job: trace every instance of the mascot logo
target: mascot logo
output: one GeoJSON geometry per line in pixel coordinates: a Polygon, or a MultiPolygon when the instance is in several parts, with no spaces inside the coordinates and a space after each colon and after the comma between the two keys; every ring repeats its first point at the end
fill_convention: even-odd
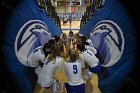
{"type": "Polygon", "coordinates": [[[51,39],[51,33],[48,32],[48,28],[42,21],[38,20],[31,20],[27,22],[21,27],[21,28],[18,33],[16,37],[15,45],[15,49],[16,55],[18,59],[23,65],[27,65],[27,59],[31,52],[36,48],[40,46],[42,46],[46,43],[51,39]]]}
{"type": "Polygon", "coordinates": [[[90,34],[90,38],[92,41],[94,45],[94,46],[97,50],[98,51],[97,56],[99,59],[102,65],[102,66],[107,67],[114,65],[121,57],[124,49],[124,37],[121,29],[117,24],[112,21],[108,20],[105,20],[101,21],[95,25],[95,26],[90,34]]]}

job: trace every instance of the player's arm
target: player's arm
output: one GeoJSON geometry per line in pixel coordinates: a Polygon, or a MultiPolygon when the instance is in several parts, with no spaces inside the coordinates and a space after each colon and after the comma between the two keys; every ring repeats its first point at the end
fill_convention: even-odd
{"type": "Polygon", "coordinates": [[[67,71],[67,63],[64,63],[64,71],[66,76],[68,76],[67,71]]]}
{"type": "Polygon", "coordinates": [[[79,56],[80,62],[81,60],[82,67],[83,69],[87,67],[85,67],[84,56],[80,54],[79,56]]]}
{"type": "Polygon", "coordinates": [[[85,47],[90,50],[95,54],[97,53],[97,51],[94,47],[88,46],[85,47]]]}
{"type": "Polygon", "coordinates": [[[101,64],[99,62],[98,58],[95,56],[93,60],[93,64],[92,62],[93,65],[89,67],[89,71],[93,73],[98,73],[99,72],[101,68],[101,64]]]}
{"type": "Polygon", "coordinates": [[[64,59],[62,58],[58,64],[59,77],[59,80],[58,80],[61,84],[62,82],[62,70],[64,63],[64,59]]]}
{"type": "Polygon", "coordinates": [[[95,73],[99,73],[99,72],[101,68],[101,64],[99,63],[94,67],[90,67],[89,70],[90,72],[95,73]]]}
{"type": "Polygon", "coordinates": [[[27,61],[27,65],[30,67],[37,67],[38,65],[38,61],[36,60],[34,60],[34,54],[32,54],[28,57],[27,61]]]}
{"type": "Polygon", "coordinates": [[[79,55],[79,58],[81,62],[82,74],[83,76],[85,72],[87,68],[86,69],[86,64],[85,64],[83,55],[79,55]]]}
{"type": "Polygon", "coordinates": [[[37,57],[40,62],[44,63],[45,59],[45,54],[39,50],[38,56],[37,57]]]}
{"type": "Polygon", "coordinates": [[[43,67],[45,61],[45,57],[44,53],[40,52],[39,52],[37,57],[38,59],[38,65],[42,67],[43,67]]]}
{"type": "Polygon", "coordinates": [[[89,39],[87,39],[87,41],[92,48],[93,46],[93,42],[89,39]]]}
{"type": "Polygon", "coordinates": [[[82,74],[84,80],[85,78],[85,80],[89,79],[89,75],[87,73],[87,69],[82,67],[82,64],[80,60],[78,65],[80,66],[78,67],[82,69],[82,74]]]}

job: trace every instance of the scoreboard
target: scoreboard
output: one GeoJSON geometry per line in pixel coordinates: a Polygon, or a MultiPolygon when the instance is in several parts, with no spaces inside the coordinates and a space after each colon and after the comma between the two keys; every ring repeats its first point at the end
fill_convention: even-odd
{"type": "Polygon", "coordinates": [[[66,1],[68,2],[61,1],[57,1],[57,5],[60,6],[80,6],[81,5],[80,2],[78,2],[72,1],[73,2],[66,1]]]}

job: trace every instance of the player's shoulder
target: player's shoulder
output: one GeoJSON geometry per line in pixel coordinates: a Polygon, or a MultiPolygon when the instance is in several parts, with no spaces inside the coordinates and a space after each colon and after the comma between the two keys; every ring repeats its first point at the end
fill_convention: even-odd
{"type": "Polygon", "coordinates": [[[69,62],[65,62],[64,65],[66,67],[70,67],[70,63],[69,62]]]}
{"type": "Polygon", "coordinates": [[[40,47],[35,48],[32,53],[33,53],[39,52],[44,51],[42,50],[43,46],[38,46],[40,47]]]}
{"type": "Polygon", "coordinates": [[[81,52],[79,55],[80,59],[81,58],[84,56],[84,52],[81,52]]]}
{"type": "Polygon", "coordinates": [[[92,46],[86,45],[85,46],[86,50],[87,49],[91,47],[92,46]]]}
{"type": "Polygon", "coordinates": [[[40,46],[34,49],[39,50],[43,48],[43,46],[40,46]]]}
{"type": "Polygon", "coordinates": [[[70,65],[75,63],[76,62],[72,62],[69,60],[64,63],[66,65],[70,65]]]}
{"type": "Polygon", "coordinates": [[[81,60],[77,59],[76,61],[77,63],[81,63],[81,60]]]}
{"type": "Polygon", "coordinates": [[[89,47],[86,51],[86,53],[90,52],[93,53],[90,49],[89,47]]]}
{"type": "Polygon", "coordinates": [[[62,57],[57,56],[56,59],[58,63],[63,63],[64,62],[64,58],[62,57]]]}
{"type": "Polygon", "coordinates": [[[85,50],[80,54],[85,55],[89,49],[87,49],[85,50]]]}
{"type": "Polygon", "coordinates": [[[90,42],[92,43],[91,39],[88,39],[85,41],[90,42]]]}
{"type": "Polygon", "coordinates": [[[69,62],[65,62],[64,65],[67,65],[68,63],[69,62]]]}
{"type": "Polygon", "coordinates": [[[82,63],[81,60],[77,59],[79,60],[76,60],[76,64],[78,65],[82,63]]]}
{"type": "Polygon", "coordinates": [[[56,58],[59,60],[63,61],[65,59],[63,57],[57,56],[56,58]]]}

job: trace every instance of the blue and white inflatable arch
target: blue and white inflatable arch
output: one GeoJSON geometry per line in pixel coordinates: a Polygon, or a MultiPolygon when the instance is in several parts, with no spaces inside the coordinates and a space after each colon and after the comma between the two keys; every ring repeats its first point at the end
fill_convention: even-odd
{"type": "Polygon", "coordinates": [[[19,61],[20,62],[24,65],[27,66],[27,60],[31,52],[36,48],[40,46],[42,46],[49,41],[52,37],[51,33],[50,33],[48,28],[46,24],[43,22],[39,20],[31,20],[27,22],[20,28],[20,29],[16,37],[15,46],[15,52],[17,57],[19,61]]]}
{"type": "Polygon", "coordinates": [[[95,26],[90,34],[90,39],[91,39],[93,43],[95,48],[96,48],[98,52],[97,54],[100,60],[100,63],[102,63],[102,66],[107,67],[114,65],[120,58],[122,55],[124,48],[124,38],[121,28],[114,22],[110,20],[104,20],[102,21],[101,21],[95,25],[95,26]]]}

